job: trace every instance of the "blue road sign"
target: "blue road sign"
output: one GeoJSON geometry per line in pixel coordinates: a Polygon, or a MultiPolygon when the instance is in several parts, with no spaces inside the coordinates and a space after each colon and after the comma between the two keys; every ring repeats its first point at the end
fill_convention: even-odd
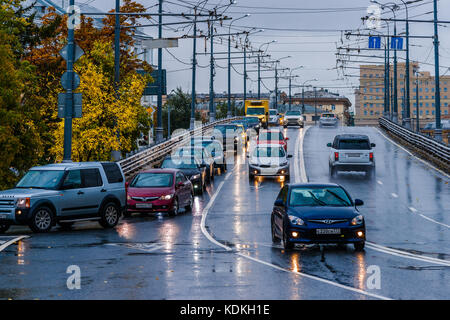
{"type": "MultiPolygon", "coordinates": [[[[82,93],[73,93],[73,109],[71,113],[71,117],[74,118],[81,118],[82,116],[82,93]]],[[[66,97],[67,93],[59,93],[58,96],[58,117],[61,118],[65,118],[66,114],[66,97]]]]}
{"type": "MultiPolygon", "coordinates": [[[[74,44],[74,62],[78,60],[84,53],[84,51],[76,44],[74,44]]],[[[59,52],[63,59],[67,61],[68,57],[68,45],[66,45],[59,52]]]]}
{"type": "Polygon", "coordinates": [[[401,37],[392,37],[391,44],[391,49],[403,50],[403,38],[401,37]]]}
{"type": "MultiPolygon", "coordinates": [[[[153,70],[151,73],[152,79],[153,77],[154,82],[150,83],[148,83],[144,90],[143,96],[144,95],[157,95],[159,86],[158,79],[158,70],[153,70]]],[[[164,68],[162,71],[162,94],[165,95],[167,94],[167,86],[166,71],[164,68]]],[[[145,74],[145,70],[137,70],[137,73],[143,75],[145,74]]]]}
{"type": "Polygon", "coordinates": [[[369,48],[372,49],[380,49],[381,47],[381,37],[379,36],[370,36],[369,39],[369,48]]]}
{"type": "Polygon", "coordinates": [[[70,73],[66,72],[62,75],[61,79],[61,83],[63,87],[65,90],[69,90],[70,89],[74,90],[78,88],[80,84],[80,79],[79,75],[75,72],[73,72],[73,83],[72,88],[69,87],[69,74],[70,73]]]}

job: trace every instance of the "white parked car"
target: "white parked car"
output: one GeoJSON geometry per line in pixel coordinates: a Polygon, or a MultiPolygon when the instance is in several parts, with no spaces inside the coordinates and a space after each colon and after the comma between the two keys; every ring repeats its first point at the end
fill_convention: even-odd
{"type": "Polygon", "coordinates": [[[283,123],[284,128],[286,128],[291,125],[294,126],[300,126],[302,129],[304,126],[304,120],[302,115],[300,111],[287,111],[284,116],[283,123]]]}
{"type": "Polygon", "coordinates": [[[372,149],[376,145],[370,142],[368,135],[352,134],[344,134],[342,135],[337,135],[334,139],[333,143],[328,143],[327,146],[331,148],[329,158],[329,172],[331,177],[335,177],[338,171],[361,171],[366,172],[366,175],[372,178],[375,176],[375,160],[374,153],[372,149]]]}
{"type": "Polygon", "coordinates": [[[290,163],[289,158],[292,158],[292,155],[288,155],[282,146],[278,144],[260,144],[250,151],[248,156],[249,160],[249,180],[253,179],[257,176],[273,176],[271,177],[283,176],[288,181],[290,177],[290,163]]]}

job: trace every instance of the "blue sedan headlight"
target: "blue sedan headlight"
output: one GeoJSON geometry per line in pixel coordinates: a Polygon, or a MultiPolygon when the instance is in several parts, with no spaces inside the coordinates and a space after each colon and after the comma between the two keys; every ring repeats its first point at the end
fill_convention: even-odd
{"type": "Polygon", "coordinates": [[[305,225],[304,221],[300,218],[296,216],[288,215],[288,217],[291,223],[295,225],[301,225],[299,226],[305,225]]]}
{"type": "Polygon", "coordinates": [[[359,216],[354,217],[351,222],[351,225],[356,226],[354,225],[359,225],[363,223],[364,219],[362,215],[357,215],[359,216]]]}

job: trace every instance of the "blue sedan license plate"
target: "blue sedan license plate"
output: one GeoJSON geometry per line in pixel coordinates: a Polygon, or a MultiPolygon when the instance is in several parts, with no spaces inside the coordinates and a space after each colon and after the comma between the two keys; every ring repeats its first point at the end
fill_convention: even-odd
{"type": "Polygon", "coordinates": [[[316,234],[321,235],[330,235],[339,234],[341,233],[341,229],[316,229],[316,234]]]}

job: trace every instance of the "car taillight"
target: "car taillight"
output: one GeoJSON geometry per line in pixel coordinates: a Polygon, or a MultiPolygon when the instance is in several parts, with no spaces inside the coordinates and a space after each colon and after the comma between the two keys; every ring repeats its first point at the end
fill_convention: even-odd
{"type": "Polygon", "coordinates": [[[334,154],[335,161],[339,161],[339,154],[340,153],[336,152],[334,154]]]}
{"type": "Polygon", "coordinates": [[[370,151],[369,156],[370,161],[373,161],[373,153],[371,152],[370,151]]]}

